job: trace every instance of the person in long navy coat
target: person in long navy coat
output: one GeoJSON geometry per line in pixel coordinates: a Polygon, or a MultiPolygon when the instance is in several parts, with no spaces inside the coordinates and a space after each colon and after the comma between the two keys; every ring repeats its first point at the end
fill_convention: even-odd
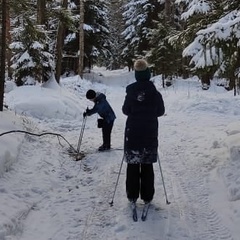
{"type": "Polygon", "coordinates": [[[127,117],[125,129],[124,144],[124,153],[127,164],[126,185],[127,198],[131,201],[135,202],[139,197],[139,193],[141,198],[144,202],[148,202],[152,201],[155,192],[154,185],[154,176],[153,163],[157,162],[158,152],[158,117],[162,116],[165,112],[164,102],[161,94],[150,80],[151,76],[150,70],[146,61],[142,59],[138,59],[134,64],[136,82],[133,83],[127,86],[126,91],[126,95],[122,110],[127,117]]]}

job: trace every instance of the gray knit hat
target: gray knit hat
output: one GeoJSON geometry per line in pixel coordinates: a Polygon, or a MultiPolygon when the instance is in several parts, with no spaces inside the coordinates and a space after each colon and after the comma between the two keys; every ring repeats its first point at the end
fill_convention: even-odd
{"type": "Polygon", "coordinates": [[[148,63],[143,59],[139,59],[135,61],[134,65],[135,73],[135,77],[137,81],[146,81],[150,80],[151,76],[150,69],[148,67],[148,63]]]}

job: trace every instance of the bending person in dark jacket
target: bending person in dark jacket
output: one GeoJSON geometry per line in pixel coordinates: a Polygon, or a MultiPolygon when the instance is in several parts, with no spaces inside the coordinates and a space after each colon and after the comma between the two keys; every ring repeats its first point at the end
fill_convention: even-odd
{"type": "Polygon", "coordinates": [[[91,89],[89,90],[88,90],[86,94],[86,98],[94,102],[94,107],[91,109],[86,109],[86,110],[83,114],[84,117],[89,116],[93,114],[98,113],[103,120],[102,127],[102,135],[103,143],[98,149],[99,151],[103,151],[108,150],[111,148],[111,134],[114,122],[116,118],[116,116],[112,108],[106,99],[106,97],[103,93],[95,92],[95,91],[91,89]]]}
{"type": "Polygon", "coordinates": [[[125,100],[122,109],[123,113],[128,116],[126,121],[124,145],[125,158],[127,163],[126,188],[127,196],[129,200],[135,202],[138,198],[140,193],[141,198],[144,202],[148,202],[152,201],[155,192],[154,185],[154,178],[153,163],[157,162],[158,148],[158,117],[162,116],[165,111],[164,102],[161,94],[157,90],[153,83],[150,81],[151,74],[146,61],[141,59],[136,61],[134,65],[136,82],[127,86],[125,100]]]}

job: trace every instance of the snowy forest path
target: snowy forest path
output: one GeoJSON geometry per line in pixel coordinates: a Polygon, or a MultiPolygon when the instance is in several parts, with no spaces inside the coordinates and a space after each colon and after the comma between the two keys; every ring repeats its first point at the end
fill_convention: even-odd
{"type": "MultiPolygon", "coordinates": [[[[12,170],[5,175],[1,183],[10,186],[10,190],[13,194],[13,200],[19,203],[19,209],[13,211],[13,222],[9,224],[13,230],[9,231],[9,235],[14,234],[19,239],[38,239],[30,234],[35,231],[36,236],[41,236],[41,239],[48,239],[54,237],[56,239],[58,234],[63,234],[58,230],[69,224],[61,222],[67,214],[72,214],[70,218],[74,223],[74,216],[78,213],[79,209],[71,209],[70,204],[73,199],[78,198],[78,186],[80,179],[78,179],[79,169],[76,163],[66,154],[61,154],[62,149],[56,137],[49,136],[41,137],[34,137],[26,135],[25,141],[22,145],[18,158],[18,162],[12,166],[12,170]],[[61,206],[62,211],[60,213],[58,206],[61,206]],[[74,168],[74,172],[69,170],[74,168]]],[[[68,232],[66,238],[70,236],[68,232]]]]}
{"type": "MultiPolygon", "coordinates": [[[[49,176],[53,175],[49,189],[45,194],[40,194],[43,199],[37,199],[38,203],[34,208],[40,211],[43,218],[37,220],[38,230],[38,235],[42,235],[47,224],[52,230],[47,232],[53,239],[79,239],[83,240],[102,239],[123,239],[128,231],[128,239],[147,239],[149,235],[154,240],[216,240],[220,239],[233,240],[231,234],[221,221],[221,219],[215,211],[208,197],[208,180],[211,168],[211,160],[208,155],[207,150],[211,140],[206,142],[205,146],[201,145],[203,139],[207,139],[212,131],[221,130],[224,124],[219,117],[213,130],[209,120],[209,126],[196,116],[195,122],[190,122],[185,114],[181,115],[177,112],[160,118],[159,152],[168,198],[171,204],[166,206],[162,183],[158,165],[154,164],[156,193],[149,211],[147,222],[140,221],[136,223],[132,221],[130,209],[125,195],[125,162],[121,172],[113,207],[109,206],[123,155],[122,151],[113,151],[101,153],[95,153],[91,151],[93,138],[101,143],[101,135],[91,131],[91,127],[95,124],[96,118],[88,118],[81,149],[86,152],[90,150],[91,154],[87,155],[81,162],[75,162],[65,154],[63,149],[59,145],[57,141],[54,142],[54,149],[60,150],[52,152],[49,146],[53,147],[53,143],[50,137],[46,139],[33,142],[31,148],[38,149],[40,158],[35,170],[44,169],[44,174],[38,178],[49,180],[49,176]],[[71,203],[75,206],[79,201],[79,208],[71,208],[71,203]],[[197,136],[201,136],[201,140],[195,137],[194,131],[198,132],[197,136]],[[48,158],[55,161],[50,164],[46,159],[48,158]],[[44,176],[50,167],[50,173],[44,176]],[[176,125],[182,125],[179,130],[176,125]]],[[[57,132],[61,131],[69,140],[77,145],[80,124],[76,123],[70,127],[54,128],[57,132]]],[[[29,235],[37,225],[31,223],[36,219],[32,210],[25,222],[30,228],[26,229],[22,239],[27,240],[29,235]]],[[[124,122],[120,118],[114,128],[114,135],[122,139],[124,122]]],[[[137,206],[139,215],[144,205],[138,200],[137,206]]],[[[35,158],[28,151],[29,159],[35,158]]]]}
{"type": "MultiPolygon", "coordinates": [[[[57,138],[50,136],[40,137],[26,136],[18,157],[18,162],[14,164],[9,172],[4,175],[0,182],[0,192],[3,197],[5,192],[12,192],[11,199],[4,199],[14,206],[18,205],[18,209],[12,209],[13,215],[12,221],[5,224],[5,230],[9,239],[14,240],[96,240],[100,239],[105,240],[143,240],[147,239],[160,240],[236,240],[214,207],[214,202],[210,200],[211,189],[209,183],[213,169],[216,168],[217,163],[209,152],[214,140],[214,135],[220,136],[227,124],[226,118],[214,113],[202,118],[197,114],[188,118],[189,114],[194,114],[178,105],[179,98],[171,105],[162,92],[166,107],[166,114],[159,119],[159,153],[168,199],[172,204],[166,205],[160,170],[158,164],[154,164],[155,176],[155,195],[150,207],[146,221],[133,222],[130,207],[126,197],[125,185],[126,163],[124,162],[120,173],[113,206],[109,206],[114,190],[123,157],[123,151],[119,150],[99,153],[95,151],[101,143],[101,130],[96,128],[96,117],[88,117],[81,148],[86,154],[85,158],[77,162],[67,154],[68,145],[61,146],[57,138]]],[[[120,108],[125,94],[124,88],[110,89],[106,87],[107,96],[118,116],[114,124],[112,144],[114,149],[122,149],[125,120],[120,108]]],[[[45,131],[60,133],[76,147],[78,143],[81,126],[81,121],[55,121],[39,123],[45,131]]],[[[137,202],[137,212],[140,217],[143,206],[140,198],[137,202]]]]}
{"type": "Polygon", "coordinates": [[[193,123],[193,115],[188,120],[187,113],[176,112],[172,111],[170,116],[167,115],[161,119],[161,128],[160,147],[161,153],[160,157],[164,166],[166,182],[166,186],[169,193],[171,204],[169,208],[169,215],[170,221],[166,239],[171,240],[180,239],[203,240],[217,240],[219,239],[230,240],[234,239],[230,231],[225,225],[221,218],[215,210],[209,198],[210,189],[209,188],[209,179],[211,175],[211,171],[215,164],[214,160],[208,152],[214,141],[214,134],[221,132],[226,123],[222,118],[213,115],[207,116],[205,120],[195,115],[193,123]],[[180,128],[176,127],[181,124],[180,128]]]}
{"type": "MultiPolygon", "coordinates": [[[[100,239],[112,239],[109,231],[102,231],[102,229],[115,225],[113,219],[114,208],[110,207],[109,202],[111,199],[120,164],[123,157],[123,151],[121,149],[101,153],[92,151],[91,138],[97,138],[94,131],[94,135],[85,137],[82,148],[86,155],[84,159],[77,161],[68,155],[67,150],[69,146],[64,141],[60,141],[55,136],[47,135],[40,137],[26,135],[19,154],[17,163],[13,165],[11,171],[5,174],[0,184],[1,191],[12,191],[14,201],[18,202],[19,209],[13,210],[13,219],[11,223],[7,223],[7,235],[14,239],[22,239],[26,240],[39,239],[56,239],[60,240],[73,239],[99,239],[99,232],[108,238],[100,237],[100,239]],[[8,190],[4,190],[6,185],[10,186],[8,190]]],[[[76,147],[78,143],[79,134],[81,126],[80,122],[72,122],[71,125],[67,123],[51,126],[51,123],[44,123],[40,124],[45,131],[61,133],[67,139],[76,147]]],[[[89,123],[86,127],[86,131],[91,128],[91,121],[96,121],[89,119],[89,123]]],[[[29,130],[30,131],[40,131],[39,129],[29,130]]]]}

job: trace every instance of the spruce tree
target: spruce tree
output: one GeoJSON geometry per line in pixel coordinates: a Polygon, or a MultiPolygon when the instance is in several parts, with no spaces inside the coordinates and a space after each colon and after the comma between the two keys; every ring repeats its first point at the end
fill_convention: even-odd
{"type": "Polygon", "coordinates": [[[124,59],[122,55],[121,55],[123,47],[124,41],[124,39],[121,33],[122,33],[124,28],[124,24],[122,15],[123,11],[123,2],[125,1],[114,0],[110,0],[108,5],[109,9],[109,22],[110,20],[109,28],[110,33],[109,36],[110,49],[109,47],[110,58],[103,58],[100,56],[101,59],[98,60],[98,62],[104,65],[109,69],[113,70],[114,69],[118,69],[125,65],[126,64],[124,59]]]}
{"type": "Polygon", "coordinates": [[[14,53],[12,61],[13,62],[12,67],[14,70],[14,77],[17,85],[28,84],[35,84],[35,79],[39,82],[46,81],[48,80],[54,68],[53,56],[49,53],[48,48],[49,50],[48,44],[49,40],[47,36],[45,31],[40,26],[36,26],[28,19],[23,19],[23,23],[17,28],[15,28],[15,40],[10,46],[14,53]]]}
{"type": "Polygon", "coordinates": [[[163,86],[165,86],[165,82],[164,79],[167,79],[167,84],[171,84],[171,80],[173,76],[180,75],[182,70],[181,61],[181,47],[176,45],[176,46],[172,45],[169,40],[172,35],[176,34],[176,31],[178,31],[179,25],[178,21],[176,21],[177,16],[175,12],[175,8],[173,4],[169,1],[169,5],[165,3],[163,10],[159,14],[159,20],[156,29],[152,30],[152,35],[150,39],[151,44],[152,48],[148,53],[148,57],[150,60],[154,74],[162,74],[163,86]]]}
{"type": "Polygon", "coordinates": [[[236,81],[239,71],[239,40],[238,27],[240,23],[239,18],[239,0],[231,1],[227,0],[223,1],[210,0],[200,2],[207,4],[204,8],[200,9],[198,13],[190,14],[195,12],[191,9],[197,9],[195,5],[200,3],[192,0],[189,4],[187,9],[183,16],[185,16],[188,24],[186,29],[180,36],[181,41],[186,43],[183,55],[189,58],[192,69],[200,78],[202,81],[203,85],[210,85],[210,81],[214,76],[218,76],[227,78],[229,82],[228,89],[232,89],[236,87],[236,81]],[[191,38],[187,37],[191,35],[191,38]]]}
{"type": "Polygon", "coordinates": [[[123,35],[125,39],[125,46],[123,50],[123,54],[126,58],[131,57],[135,57],[135,58],[144,56],[145,58],[147,52],[151,47],[149,40],[151,36],[152,30],[156,28],[156,25],[159,19],[158,14],[163,7],[162,1],[155,0],[151,0],[138,1],[130,0],[124,6],[124,11],[123,15],[125,23],[125,28],[123,32],[123,35]]]}
{"type": "MultiPolygon", "coordinates": [[[[110,34],[109,27],[108,2],[101,0],[87,0],[84,5],[85,10],[84,15],[84,56],[85,54],[84,62],[84,66],[90,70],[93,64],[96,63],[99,56],[103,56],[104,59],[109,59],[110,55],[110,47],[109,32],[110,34]]],[[[69,59],[65,58],[65,60],[69,60],[73,59],[74,60],[66,64],[65,63],[65,68],[72,70],[76,73],[77,71],[77,67],[76,63],[78,62],[77,58],[77,54],[79,47],[79,39],[78,33],[72,31],[72,29],[67,29],[65,41],[64,51],[66,56],[70,56],[69,59]]],[[[77,30],[79,23],[79,0],[74,0],[76,1],[72,1],[71,8],[72,13],[75,14],[75,26],[77,30]]]]}

